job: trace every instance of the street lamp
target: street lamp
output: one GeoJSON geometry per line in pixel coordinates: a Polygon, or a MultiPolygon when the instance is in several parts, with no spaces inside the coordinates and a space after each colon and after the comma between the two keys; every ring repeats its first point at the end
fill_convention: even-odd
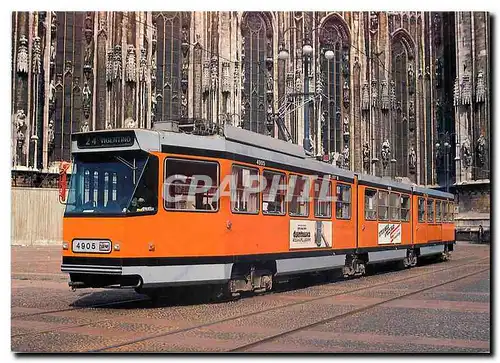
{"type": "Polygon", "coordinates": [[[445,183],[446,191],[449,192],[449,172],[450,174],[449,167],[449,155],[451,151],[451,147],[450,138],[454,133],[450,134],[447,131],[443,133],[439,133],[438,136],[441,141],[436,142],[435,146],[437,152],[441,152],[441,144],[442,141],[444,154],[445,170],[445,183]]]}
{"type": "MultiPolygon", "coordinates": [[[[314,50],[312,45],[310,43],[308,38],[305,38],[304,42],[302,46],[302,55],[304,58],[304,86],[303,93],[298,93],[294,95],[308,96],[312,94],[309,91],[309,61],[312,54],[314,50]]],[[[312,151],[311,149],[309,133],[309,114],[308,109],[305,104],[309,102],[304,102],[304,134],[303,145],[304,149],[308,152],[312,151]]],[[[285,61],[289,58],[290,54],[285,46],[284,37],[287,32],[292,29],[299,29],[295,27],[290,27],[285,30],[282,35],[283,39],[281,43],[280,48],[278,55],[278,58],[285,61]]],[[[331,50],[326,50],[324,54],[325,58],[329,61],[335,57],[335,53],[331,50]]],[[[311,30],[311,34],[319,28],[318,27],[311,30]]]]}

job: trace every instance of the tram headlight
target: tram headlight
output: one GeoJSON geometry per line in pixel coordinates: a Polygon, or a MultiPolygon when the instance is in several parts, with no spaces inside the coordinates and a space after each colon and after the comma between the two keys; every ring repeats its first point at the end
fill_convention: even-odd
{"type": "Polygon", "coordinates": [[[68,242],[63,242],[62,245],[63,250],[67,250],[69,249],[69,245],[68,242]]]}
{"type": "Polygon", "coordinates": [[[113,247],[115,251],[120,251],[120,245],[119,243],[115,243],[113,247]]]}

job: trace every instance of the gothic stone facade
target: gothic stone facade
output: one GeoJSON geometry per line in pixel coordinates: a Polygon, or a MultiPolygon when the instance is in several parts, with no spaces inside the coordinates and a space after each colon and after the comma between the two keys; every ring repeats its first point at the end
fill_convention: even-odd
{"type": "Polygon", "coordinates": [[[489,14],[480,12],[82,12],[14,12],[12,16],[12,134],[13,168],[18,174],[41,173],[57,169],[58,162],[70,159],[70,133],[80,131],[127,127],[150,128],[156,120],[205,120],[218,123],[229,122],[256,132],[282,138],[275,121],[283,120],[294,143],[302,143],[304,136],[304,120],[308,119],[310,139],[314,155],[326,155],[342,167],[381,176],[402,178],[418,184],[438,187],[463,185],[472,181],[489,183],[490,107],[490,59],[489,14]],[[312,45],[312,55],[306,56],[301,52],[305,43],[312,45]],[[283,61],[277,56],[282,49],[288,50],[289,58],[283,61]]]}

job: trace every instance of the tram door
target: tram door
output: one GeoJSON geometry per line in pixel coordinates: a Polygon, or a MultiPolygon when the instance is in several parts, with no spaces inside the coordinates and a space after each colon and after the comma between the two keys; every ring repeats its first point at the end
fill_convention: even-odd
{"type": "Polygon", "coordinates": [[[438,222],[436,218],[437,216],[435,210],[435,205],[436,200],[428,197],[426,202],[427,224],[428,222],[427,231],[427,241],[441,241],[441,221],[438,222]]]}
{"type": "Polygon", "coordinates": [[[427,226],[426,203],[426,199],[422,196],[414,196],[414,201],[413,205],[415,206],[413,210],[413,220],[415,221],[414,228],[415,230],[413,235],[414,239],[413,243],[416,244],[422,243],[426,243],[428,239],[427,232],[427,226]]]}
{"type": "Polygon", "coordinates": [[[378,221],[377,214],[378,196],[376,188],[361,186],[358,185],[359,194],[358,205],[358,248],[367,247],[378,247],[378,221]]]}

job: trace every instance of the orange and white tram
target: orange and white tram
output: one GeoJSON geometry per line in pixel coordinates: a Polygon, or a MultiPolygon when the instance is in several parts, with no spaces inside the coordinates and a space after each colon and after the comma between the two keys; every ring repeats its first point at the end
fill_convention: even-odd
{"type": "Polygon", "coordinates": [[[72,140],[72,172],[63,224],[62,271],[70,274],[70,284],[73,288],[127,286],[150,293],[162,287],[206,284],[223,287],[232,293],[271,289],[275,280],[287,276],[342,268],[345,276],[364,275],[367,264],[397,260],[401,260],[406,267],[415,266],[420,256],[439,255],[445,260],[453,249],[455,238],[453,195],[346,170],[307,157],[300,146],[226,125],[222,135],[201,136],[161,130],[126,129],[73,134],[72,140]],[[199,175],[207,176],[211,183],[202,190],[189,188],[199,175]],[[267,181],[265,188],[253,188],[256,178],[267,181]]]}

